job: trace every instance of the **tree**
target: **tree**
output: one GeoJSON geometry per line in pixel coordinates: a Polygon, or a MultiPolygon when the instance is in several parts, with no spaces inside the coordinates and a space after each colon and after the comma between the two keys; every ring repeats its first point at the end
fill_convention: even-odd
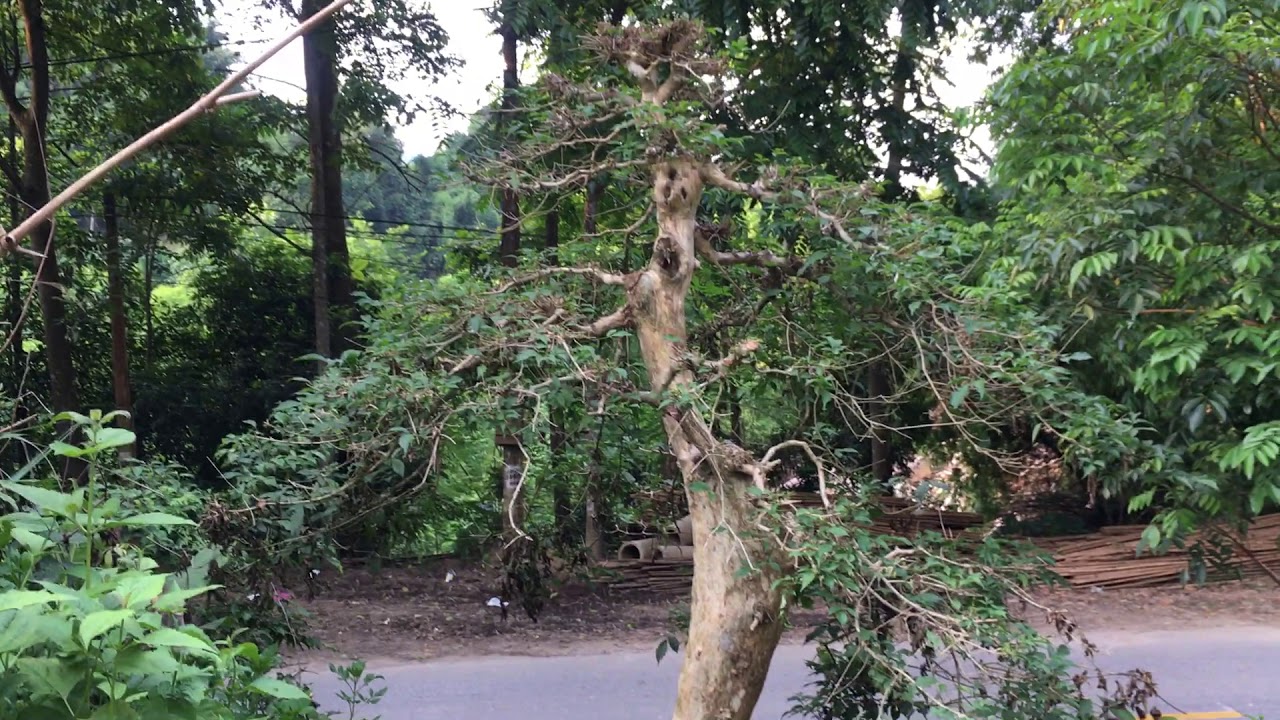
{"type": "Polygon", "coordinates": [[[1144,535],[1144,545],[1159,548],[1202,522],[1251,516],[1280,500],[1275,374],[1280,353],[1273,334],[1277,279],[1272,259],[1280,241],[1280,160],[1276,106],[1280,82],[1271,65],[1278,48],[1274,24],[1275,2],[1160,2],[1153,4],[1120,1],[1048,4],[1043,13],[1062,18],[1063,35],[1021,59],[992,90],[992,116],[1001,146],[993,173],[1005,198],[993,241],[1005,256],[992,270],[1027,288],[1046,311],[1071,330],[1077,383],[1122,405],[1144,428],[1118,456],[1099,453],[1077,469],[1103,494],[1126,503],[1135,514],[1157,510],[1159,522],[1144,535]]]}
{"type": "MultiPolygon", "coordinates": [[[[580,337],[601,337],[634,330],[646,388],[636,395],[658,406],[667,442],[678,462],[693,523],[695,568],[687,657],[682,668],[674,718],[750,718],[782,629],[783,581],[788,575],[787,543],[762,532],[759,504],[783,451],[798,447],[817,467],[821,495],[828,493],[821,461],[808,439],[792,438],[755,453],[726,438],[704,395],[708,385],[751,361],[767,363],[761,337],[744,336],[719,360],[706,360],[696,352],[689,323],[699,266],[752,268],[819,287],[857,288],[831,298],[852,316],[875,305],[871,294],[886,277],[925,277],[928,256],[944,257],[948,246],[965,247],[945,226],[935,227],[908,212],[890,213],[866,191],[794,164],[767,158],[751,180],[734,177],[727,166],[743,146],[708,118],[706,109],[726,102],[717,81],[727,68],[721,59],[705,54],[703,28],[688,19],[620,29],[603,25],[585,44],[611,67],[579,83],[551,74],[543,79],[548,105],[531,105],[546,122],[534,125],[520,147],[506,146],[486,159],[499,166],[488,178],[532,192],[580,188],[603,172],[647,178],[655,236],[648,262],[638,270],[620,274],[593,267],[544,268],[516,278],[496,292],[558,275],[583,277],[601,286],[622,289],[623,301],[612,312],[574,328],[580,337]],[[731,226],[700,221],[704,191],[742,196],[809,241],[808,255],[778,254],[762,236],[754,239],[765,247],[730,251],[731,226]],[[888,215],[883,225],[847,227],[860,216],[888,215]]],[[[904,373],[902,395],[923,394],[937,404],[940,426],[979,447],[989,446],[982,434],[999,425],[986,403],[1038,413],[1028,401],[1055,377],[1033,357],[1019,359],[1003,342],[1045,343],[1053,331],[1028,332],[1035,320],[1017,312],[999,320],[973,318],[970,300],[930,301],[927,281],[915,299],[894,307],[895,317],[869,321],[915,345],[900,362],[916,370],[904,373]],[[934,308],[919,318],[922,303],[934,308]]],[[[828,401],[858,404],[850,390],[837,381],[825,392],[828,401]]],[[[458,364],[464,370],[487,362],[480,354],[458,364]]],[[[841,375],[830,366],[818,373],[828,384],[841,375]]],[[[838,355],[846,346],[828,336],[827,345],[838,355]]],[[[807,351],[821,356],[818,342],[807,351]]],[[[757,310],[770,298],[752,301],[757,310]]],[[[987,303],[998,297],[987,288],[987,303]]]]}
{"type": "MultiPolygon", "coordinates": [[[[363,5],[326,23],[304,38],[304,60],[307,83],[307,129],[311,168],[311,206],[312,244],[316,353],[327,358],[346,345],[341,327],[355,319],[354,292],[346,234],[346,210],[342,185],[344,128],[382,124],[391,113],[409,117],[424,108],[390,89],[389,83],[403,76],[407,67],[427,76],[438,75],[455,63],[442,52],[447,38],[431,11],[415,0],[398,0],[363,5]]],[[[312,16],[324,4],[316,0],[265,0],[265,5],[300,21],[312,16]]]]}
{"type": "MultiPolygon", "coordinates": [[[[218,455],[228,486],[217,507],[242,509],[210,518],[211,530],[291,564],[314,561],[359,525],[361,537],[384,538],[404,509],[429,505],[461,512],[442,488],[465,476],[471,505],[492,491],[474,492],[495,428],[510,429],[532,460],[512,495],[545,489],[545,459],[561,428],[570,438],[592,426],[627,445],[651,447],[659,434],[674,453],[698,544],[692,621],[676,716],[749,718],[792,600],[840,602],[821,660],[838,685],[842,667],[860,668],[865,682],[837,712],[891,694],[911,710],[947,704],[914,682],[922,671],[894,649],[904,636],[936,681],[938,656],[1015,649],[995,696],[979,681],[965,700],[993,713],[1000,702],[1089,716],[1060,652],[1024,626],[1009,636],[1004,596],[1017,586],[985,545],[870,538],[863,517],[831,497],[875,490],[845,450],[876,429],[909,432],[922,442],[966,444],[1001,468],[1018,460],[999,445],[999,431],[1014,417],[1076,439],[1093,432],[1089,446],[1065,448],[1083,458],[1116,450],[1107,434],[1111,405],[1065,384],[1070,372],[1055,349],[1061,329],[1036,312],[1023,288],[985,265],[992,228],[967,224],[933,206],[882,203],[869,190],[782,155],[753,156],[744,137],[727,134],[715,118],[730,105],[726,60],[709,52],[701,25],[680,21],[599,29],[580,48],[595,60],[521,90],[521,119],[499,146],[476,136],[459,145],[464,168],[477,184],[509,189],[557,209],[556,266],[470,267],[460,255],[441,281],[397,288],[367,306],[362,348],[333,362],[260,426],[227,439],[218,455]],[[875,362],[889,363],[897,379],[890,401],[931,422],[891,429],[869,406],[858,379],[875,362]],[[814,466],[817,486],[832,507],[802,514],[786,509],[776,470],[798,458],[814,466]],[[652,231],[654,239],[640,268],[632,263],[632,237],[652,231]]],[[[545,600],[546,529],[532,513],[513,522],[506,590],[534,617],[545,600]]],[[[618,483],[614,506],[629,503],[632,486],[618,483]]]]}
{"type": "MultiPolygon", "coordinates": [[[[25,80],[28,96],[25,101],[18,95],[23,67],[15,57],[6,59],[0,74],[0,90],[10,117],[20,132],[23,152],[21,168],[6,167],[6,172],[28,214],[48,203],[50,195],[48,130],[51,88],[48,37],[43,5],[40,0],[23,0],[16,8],[25,35],[27,54],[25,80]]],[[[67,329],[67,316],[62,274],[54,241],[53,222],[43,222],[31,236],[31,250],[36,259],[35,279],[41,312],[46,362],[50,378],[50,402],[56,412],[74,411],[80,407],[71,341],[67,329]]],[[[69,457],[63,464],[63,477],[78,478],[83,473],[84,465],[69,457]]],[[[70,424],[63,422],[59,433],[72,431],[70,424]]]]}

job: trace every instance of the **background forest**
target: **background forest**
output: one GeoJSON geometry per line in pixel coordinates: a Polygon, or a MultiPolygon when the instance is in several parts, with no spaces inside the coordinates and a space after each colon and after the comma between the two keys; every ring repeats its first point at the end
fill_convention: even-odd
{"type": "MultiPolygon", "coordinates": [[[[968,620],[995,615],[994,600],[1039,582],[1045,569],[1013,538],[1080,533],[1110,523],[1145,523],[1140,552],[1187,546],[1205,528],[1238,528],[1280,504],[1280,254],[1280,5],[1274,0],[885,0],[877,3],[501,1],[484,16],[505,66],[486,106],[431,156],[407,157],[397,127],[455,112],[435,98],[403,95],[401,79],[449,79],[462,65],[428,2],[356,0],[304,36],[305,103],[263,94],[208,111],[77,197],[17,246],[0,244],[4,288],[0,327],[0,541],[0,717],[308,717],[307,694],[275,676],[275,647],[306,636],[282,615],[278,589],[355,559],[401,560],[441,554],[494,561],[494,593],[533,618],[554,598],[551,588],[649,529],[690,514],[700,539],[689,642],[717,621],[741,630],[697,600],[722,559],[726,607],[819,605],[833,610],[815,667],[835,678],[845,666],[905,669],[916,651],[1017,645],[1001,682],[1022,683],[1007,711],[1082,718],[1112,706],[1081,699],[1044,638],[1006,617],[990,637],[968,620]],[[872,497],[890,494],[980,513],[988,521],[977,556],[933,537],[883,568],[889,540],[868,534],[872,497]],[[949,107],[940,99],[957,56],[996,79],[976,107],[949,107]],[[760,580],[731,579],[743,562],[710,531],[728,525],[760,580]],[[823,492],[819,509],[784,511],[780,490],[823,492]],[[904,618],[910,653],[879,631],[878,612],[904,618]],[[882,605],[866,606],[858,587],[897,588],[882,605]],[[941,624],[919,633],[908,617],[941,624]]],[[[0,89],[9,117],[0,163],[11,228],[93,167],[211,90],[259,51],[214,22],[230,9],[205,2],[16,0],[0,10],[0,89]]],[[[977,694],[944,700],[888,671],[814,695],[825,717],[903,716],[936,705],[982,706],[977,694]]],[[[729,671],[709,665],[682,679],[676,717],[704,717],[729,701],[694,688],[729,671]]],[[[317,0],[259,0],[244,12],[292,27],[323,10],[317,0]]],[[[1229,547],[1199,549],[1186,577],[1204,579],[1229,547]]],[[[746,645],[766,669],[773,644],[759,636],[746,645]]],[[[271,87],[252,72],[234,90],[271,87]]]]}

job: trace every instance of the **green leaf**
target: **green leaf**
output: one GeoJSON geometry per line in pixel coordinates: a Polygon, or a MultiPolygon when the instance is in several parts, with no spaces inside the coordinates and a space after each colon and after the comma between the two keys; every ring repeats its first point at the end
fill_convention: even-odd
{"type": "Polygon", "coordinates": [[[59,596],[51,592],[40,590],[11,590],[0,594],[0,611],[15,610],[31,606],[58,601],[59,596]]]}
{"type": "Polygon", "coordinates": [[[669,642],[667,638],[663,638],[657,645],[655,652],[656,663],[660,663],[664,659],[669,649],[669,642]]]}
{"type": "Polygon", "coordinates": [[[82,620],[79,631],[79,635],[82,643],[87,646],[96,638],[120,625],[125,621],[135,616],[134,611],[125,609],[117,610],[104,610],[91,613],[82,620]]]}
{"type": "Polygon", "coordinates": [[[31,485],[11,482],[0,483],[0,487],[21,497],[40,510],[47,510],[64,517],[68,517],[80,510],[81,500],[77,495],[68,494],[31,485]]]}
{"type": "Polygon", "coordinates": [[[174,698],[149,696],[134,705],[140,718],[144,720],[198,720],[199,715],[197,706],[189,700],[182,698],[174,698]]]}
{"type": "Polygon", "coordinates": [[[172,628],[161,628],[143,637],[141,641],[146,644],[158,647],[178,648],[211,653],[215,652],[214,647],[204,640],[172,628]]]}
{"type": "Polygon", "coordinates": [[[25,528],[15,528],[11,531],[14,539],[26,548],[34,552],[40,552],[53,547],[54,543],[47,538],[25,528]]]}
{"type": "Polygon", "coordinates": [[[170,675],[177,671],[181,665],[168,649],[147,649],[135,645],[120,650],[116,655],[113,668],[119,673],[125,675],[129,674],[159,676],[170,675]]]}
{"type": "Polygon", "coordinates": [[[122,604],[126,607],[136,609],[140,606],[150,602],[163,592],[167,576],[163,574],[147,574],[128,575],[120,579],[114,592],[122,598],[122,604]]]}
{"type": "Polygon", "coordinates": [[[65,457],[81,457],[87,455],[90,451],[86,449],[60,441],[55,441],[50,443],[50,449],[56,456],[65,457]]]}
{"type": "Polygon", "coordinates": [[[65,702],[78,683],[82,675],[69,665],[56,658],[26,657],[17,659],[16,665],[25,682],[41,694],[52,694],[65,702]]]}
{"type": "Polygon", "coordinates": [[[1249,496],[1250,510],[1253,515],[1257,515],[1261,513],[1272,490],[1271,485],[1267,482],[1263,481],[1255,484],[1251,491],[1249,496]]]}
{"type": "Polygon", "coordinates": [[[91,720],[139,720],[140,716],[128,702],[124,700],[116,699],[100,707],[90,716],[91,720]]]}
{"type": "Polygon", "coordinates": [[[1137,552],[1141,555],[1141,551],[1145,548],[1155,551],[1158,547],[1162,538],[1160,529],[1154,525],[1148,525],[1142,532],[1137,552]]]}
{"type": "Polygon", "coordinates": [[[161,512],[147,512],[112,521],[108,526],[145,527],[176,526],[193,526],[197,524],[189,519],[161,512]]]}
{"type": "Polygon", "coordinates": [[[290,683],[264,676],[256,679],[250,684],[251,688],[263,694],[280,699],[289,700],[307,700],[311,697],[302,689],[290,683]]]}
{"type": "Polygon", "coordinates": [[[136,437],[132,431],[123,428],[113,427],[107,427],[99,430],[95,437],[94,449],[95,451],[108,449],[130,445],[135,443],[136,437]]]}
{"type": "Polygon", "coordinates": [[[152,608],[160,612],[174,613],[183,612],[186,602],[192,598],[222,587],[221,585],[207,585],[201,587],[171,591],[163,594],[152,602],[152,608]]]}

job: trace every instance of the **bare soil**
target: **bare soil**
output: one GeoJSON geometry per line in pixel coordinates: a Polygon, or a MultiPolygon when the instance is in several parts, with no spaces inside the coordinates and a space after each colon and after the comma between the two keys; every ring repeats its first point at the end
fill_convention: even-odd
{"type": "MultiPolygon", "coordinates": [[[[494,655],[545,656],[651,650],[673,626],[672,616],[688,599],[672,594],[622,593],[580,582],[561,584],[535,622],[513,604],[504,621],[500,609],[489,605],[499,590],[496,571],[451,560],[438,560],[408,567],[352,567],[326,580],[316,598],[294,600],[291,605],[306,612],[311,634],[323,645],[321,649],[301,653],[298,659],[308,661],[357,658],[387,662],[411,662],[435,658],[494,655]]],[[[1280,589],[1268,580],[1188,588],[1174,586],[1139,590],[1084,591],[1055,589],[1042,591],[1037,598],[1046,605],[1067,612],[1083,631],[1139,632],[1153,630],[1252,625],[1280,627],[1280,589]]],[[[794,626],[784,641],[798,641],[820,616],[812,613],[790,618],[794,626]]]]}

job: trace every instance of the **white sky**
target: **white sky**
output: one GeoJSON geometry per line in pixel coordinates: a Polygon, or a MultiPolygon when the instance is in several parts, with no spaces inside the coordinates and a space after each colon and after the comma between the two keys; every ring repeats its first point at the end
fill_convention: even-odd
{"type": "MultiPolygon", "coordinates": [[[[430,5],[450,39],[447,52],[461,59],[464,65],[448,77],[433,83],[424,78],[408,78],[396,88],[401,93],[420,100],[438,96],[468,117],[482,107],[500,80],[502,69],[499,40],[482,11],[493,4],[493,0],[451,0],[430,5]]],[[[301,102],[305,83],[300,39],[296,40],[262,67],[252,83],[264,91],[286,99],[301,102]]],[[[951,108],[971,105],[979,100],[992,79],[989,67],[967,63],[963,49],[947,58],[946,66],[954,86],[938,88],[941,99],[951,108]]],[[[411,125],[397,127],[397,135],[405,147],[405,157],[431,154],[446,134],[465,130],[468,124],[467,117],[452,118],[437,131],[431,118],[420,117],[411,125]]],[[[288,31],[289,25],[281,19],[256,28],[252,13],[228,13],[230,3],[224,3],[217,19],[232,40],[274,38],[288,31]]],[[[239,48],[242,57],[251,58],[263,45],[250,45],[239,48]]],[[[983,131],[978,133],[979,144],[990,153],[990,143],[983,131]]],[[[258,7],[252,0],[238,0],[246,6],[258,7]]]]}

